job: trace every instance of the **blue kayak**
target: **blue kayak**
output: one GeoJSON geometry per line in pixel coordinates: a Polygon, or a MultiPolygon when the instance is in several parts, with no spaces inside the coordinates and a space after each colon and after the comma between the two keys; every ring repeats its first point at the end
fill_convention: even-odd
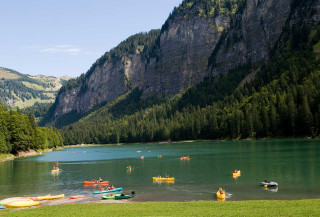
{"type": "Polygon", "coordinates": [[[123,189],[124,188],[121,187],[117,188],[110,190],[97,191],[93,192],[93,194],[97,194],[108,193],[119,192],[123,190],[123,189]]]}
{"type": "Polygon", "coordinates": [[[0,209],[5,209],[6,207],[0,205],[0,209]]]}

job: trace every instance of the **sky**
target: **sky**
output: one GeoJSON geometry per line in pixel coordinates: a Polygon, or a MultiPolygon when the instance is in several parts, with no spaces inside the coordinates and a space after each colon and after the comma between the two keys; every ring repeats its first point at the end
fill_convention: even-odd
{"type": "Polygon", "coordinates": [[[130,36],[140,32],[146,32],[152,29],[159,29],[172,11],[174,7],[179,5],[183,0],[0,0],[0,67],[12,69],[24,74],[36,75],[40,74],[58,77],[65,75],[76,77],[87,71],[96,60],[108,51],[130,36]]]}

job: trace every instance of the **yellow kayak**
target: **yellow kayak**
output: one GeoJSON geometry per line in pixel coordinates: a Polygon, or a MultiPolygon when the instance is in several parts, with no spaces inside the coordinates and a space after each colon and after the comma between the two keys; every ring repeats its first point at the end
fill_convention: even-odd
{"type": "Polygon", "coordinates": [[[59,169],[55,169],[50,171],[53,173],[58,172],[59,172],[59,169]]]}
{"type": "Polygon", "coordinates": [[[45,200],[60,199],[65,197],[65,195],[63,194],[59,194],[61,195],[52,195],[54,196],[49,195],[37,197],[37,200],[45,200]]]}
{"type": "Polygon", "coordinates": [[[168,178],[163,178],[153,177],[153,180],[160,181],[174,181],[174,177],[168,178]]]}
{"type": "Polygon", "coordinates": [[[222,194],[221,195],[219,189],[216,194],[217,198],[220,199],[225,199],[225,192],[222,194]]]}
{"type": "Polygon", "coordinates": [[[234,173],[233,171],[232,175],[235,176],[240,176],[241,175],[241,171],[239,170],[238,169],[237,173],[234,173]]]}
{"type": "Polygon", "coordinates": [[[8,198],[4,205],[6,207],[10,207],[14,208],[21,207],[27,207],[39,205],[41,204],[41,202],[37,202],[27,198],[8,198]]]}

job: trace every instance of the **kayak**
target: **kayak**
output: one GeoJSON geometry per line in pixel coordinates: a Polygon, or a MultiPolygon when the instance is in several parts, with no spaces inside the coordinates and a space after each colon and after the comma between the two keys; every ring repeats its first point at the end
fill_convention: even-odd
{"type": "Polygon", "coordinates": [[[221,195],[219,189],[216,194],[217,198],[220,199],[225,199],[225,192],[222,194],[221,195]]]}
{"type": "Polygon", "coordinates": [[[83,181],[83,184],[86,185],[108,185],[109,183],[109,181],[101,181],[103,182],[95,181],[97,182],[91,181],[83,181]]]}
{"type": "Polygon", "coordinates": [[[94,194],[97,194],[106,193],[119,192],[123,190],[123,188],[121,187],[117,188],[115,188],[111,190],[96,191],[92,193],[94,194]]]}
{"type": "Polygon", "coordinates": [[[29,198],[21,197],[11,197],[13,198],[8,198],[1,200],[0,201],[0,205],[4,205],[9,202],[13,201],[22,200],[28,199],[29,198]]]}
{"type": "Polygon", "coordinates": [[[0,209],[5,209],[6,207],[0,205],[0,209]]]}
{"type": "Polygon", "coordinates": [[[135,192],[132,192],[132,193],[128,195],[124,195],[122,194],[119,196],[115,196],[115,200],[126,199],[128,199],[134,197],[136,195],[135,192]]]}
{"type": "Polygon", "coordinates": [[[153,177],[153,180],[160,181],[174,181],[174,177],[168,178],[163,178],[153,177]]]}
{"type": "Polygon", "coordinates": [[[37,200],[45,200],[60,199],[65,197],[65,195],[63,194],[59,194],[61,195],[52,195],[54,196],[49,195],[37,197],[37,200]]]}
{"type": "Polygon", "coordinates": [[[239,169],[235,174],[233,171],[232,175],[233,173],[233,176],[240,176],[241,175],[241,171],[239,169]]]}
{"type": "Polygon", "coordinates": [[[115,199],[115,196],[121,196],[121,194],[109,194],[111,195],[106,195],[102,196],[102,199],[115,199]]]}
{"type": "Polygon", "coordinates": [[[27,197],[27,198],[35,201],[40,200],[38,198],[46,197],[51,196],[50,193],[49,195],[43,196],[31,197],[27,197]]]}
{"type": "Polygon", "coordinates": [[[61,170],[59,169],[54,169],[56,170],[51,170],[52,173],[59,172],[61,170]]]}
{"type": "Polygon", "coordinates": [[[182,160],[190,160],[190,157],[188,156],[183,156],[179,158],[182,160]]]}
{"type": "Polygon", "coordinates": [[[15,197],[17,198],[8,198],[0,201],[1,205],[5,206],[6,207],[14,207],[12,208],[19,207],[26,207],[40,205],[41,203],[42,202],[37,202],[27,198],[19,197],[15,197]]]}
{"type": "Polygon", "coordinates": [[[85,198],[85,196],[83,195],[73,195],[75,196],[70,196],[69,199],[74,199],[85,198]]]}
{"type": "Polygon", "coordinates": [[[261,182],[260,184],[263,186],[278,186],[278,183],[276,182],[261,182]]]}

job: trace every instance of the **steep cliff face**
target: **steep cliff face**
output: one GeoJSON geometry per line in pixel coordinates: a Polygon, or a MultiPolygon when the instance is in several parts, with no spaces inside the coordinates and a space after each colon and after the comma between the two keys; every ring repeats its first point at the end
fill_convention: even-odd
{"type": "Polygon", "coordinates": [[[240,11],[230,28],[227,34],[222,39],[221,46],[217,49],[216,49],[211,58],[211,65],[214,74],[226,73],[235,66],[248,63],[249,62],[257,62],[267,60],[271,50],[274,46],[282,32],[291,10],[292,0],[267,0],[263,1],[259,0],[247,0],[246,4],[242,11],[240,11]]]}
{"type": "Polygon", "coordinates": [[[153,59],[147,67],[147,71],[145,77],[145,94],[150,93],[173,94],[180,93],[190,86],[200,82],[207,74],[207,70],[208,60],[223,30],[228,28],[230,19],[227,15],[221,15],[211,19],[200,16],[189,18],[185,18],[184,13],[182,12],[176,15],[174,20],[169,22],[169,28],[160,35],[159,61],[153,59]]]}
{"type": "MultiPolygon", "coordinates": [[[[200,82],[210,74],[216,75],[227,72],[234,67],[251,62],[260,62],[268,60],[271,51],[275,46],[284,29],[297,0],[267,0],[221,1],[207,0],[199,1],[185,0],[169,17],[162,29],[154,34],[139,35],[144,39],[137,42],[133,40],[124,42],[97,61],[87,74],[77,81],[77,85],[67,88],[58,95],[52,117],[56,118],[71,112],[86,113],[95,106],[111,102],[136,86],[142,90],[144,95],[155,94],[173,95],[182,92],[191,86],[200,82]],[[219,9],[223,3],[223,10],[219,9]]],[[[319,10],[319,0],[309,1],[314,3],[314,11],[319,10]]],[[[315,13],[313,20],[319,20],[319,16],[315,13]]]]}
{"type": "Polygon", "coordinates": [[[55,118],[70,112],[86,113],[95,106],[104,103],[109,103],[136,86],[144,90],[144,95],[153,94],[173,94],[180,93],[190,86],[199,82],[207,75],[207,71],[208,59],[212,52],[223,30],[229,28],[230,18],[230,14],[224,13],[208,16],[203,13],[205,6],[202,2],[189,4],[182,9],[177,9],[174,15],[168,20],[159,37],[153,46],[153,53],[147,57],[142,51],[146,44],[139,44],[135,47],[135,51],[130,53],[125,53],[115,61],[109,59],[106,61],[98,60],[101,64],[97,64],[87,77],[76,86],[60,93],[57,99],[53,116],[55,118]]]}

